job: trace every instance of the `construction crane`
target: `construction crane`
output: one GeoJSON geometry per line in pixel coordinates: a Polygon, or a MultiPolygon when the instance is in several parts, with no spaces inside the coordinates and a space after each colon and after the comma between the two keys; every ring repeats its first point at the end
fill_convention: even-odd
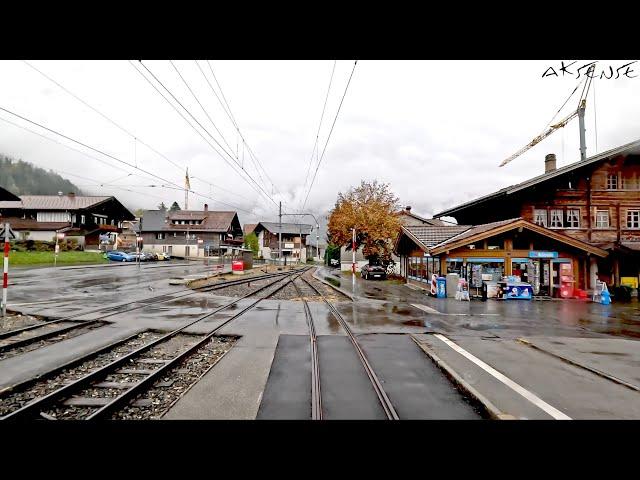
{"type": "MultiPolygon", "coordinates": [[[[585,85],[582,92],[578,108],[558,123],[549,126],[547,130],[541,134],[535,137],[532,141],[502,162],[498,167],[502,167],[510,162],[539,143],[553,133],[561,128],[565,127],[571,120],[577,116],[579,120],[580,148],[581,156],[581,161],[586,160],[586,146],[585,123],[586,98],[591,84],[591,76],[585,85]]],[[[578,85],[569,97],[570,98],[580,85],[578,85]]]]}

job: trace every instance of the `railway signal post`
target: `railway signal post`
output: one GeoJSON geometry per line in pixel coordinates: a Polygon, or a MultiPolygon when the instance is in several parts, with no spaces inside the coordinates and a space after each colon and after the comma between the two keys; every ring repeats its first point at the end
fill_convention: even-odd
{"type": "Polygon", "coordinates": [[[10,249],[9,245],[10,227],[9,223],[5,223],[4,228],[2,232],[4,236],[4,248],[3,271],[3,280],[2,303],[2,316],[5,317],[6,315],[7,302],[8,282],[9,251],[10,249]]]}

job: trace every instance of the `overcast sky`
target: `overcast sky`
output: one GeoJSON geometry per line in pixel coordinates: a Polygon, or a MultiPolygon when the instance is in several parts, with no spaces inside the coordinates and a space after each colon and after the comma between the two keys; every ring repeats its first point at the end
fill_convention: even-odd
{"type": "MultiPolygon", "coordinates": [[[[577,78],[576,68],[590,61],[578,61],[570,70],[574,75],[541,77],[550,65],[559,70],[560,60],[541,61],[359,61],[304,210],[323,215],[332,207],[338,194],[365,179],[390,183],[402,204],[425,216],[544,172],[544,154],[556,153],[559,167],[579,159],[578,119],[502,169],[499,163],[539,134],[583,77],[577,78]]],[[[242,223],[277,219],[277,205],[256,191],[235,171],[190,127],[128,61],[34,61],[30,63],[168,158],[163,158],[78,101],[22,61],[0,61],[0,106],[65,134],[182,187],[188,166],[193,191],[236,206],[242,223]]],[[[259,175],[241,139],[194,61],[173,62],[226,140],[221,137],[168,61],[142,61],[229,152],[245,169],[276,203],[282,199],[284,211],[296,212],[306,196],[305,180],[334,61],[213,61],[209,62],[244,138],[266,171],[259,175]]],[[[184,191],[145,187],[165,183],[0,111],[1,118],[60,141],[56,143],[0,120],[0,152],[58,172],[85,191],[97,195],[114,195],[130,208],[155,208],[162,200],[169,206],[175,199],[184,208],[184,191]],[[108,186],[96,186],[99,182],[113,182],[108,186]]],[[[640,63],[635,63],[632,77],[593,81],[586,114],[588,156],[640,138],[640,63]]],[[[319,138],[321,153],[353,67],[353,61],[337,61],[319,138]]],[[[231,210],[229,206],[191,193],[189,207],[231,210]]],[[[581,87],[557,118],[564,117],[576,108],[581,87]]],[[[601,60],[599,69],[618,68],[629,61],[601,60]]],[[[222,98],[206,61],[199,64],[217,93],[222,98]]],[[[139,67],[166,96],[170,97],[138,63],[139,67]]],[[[222,150],[201,130],[217,150],[222,150]]]]}

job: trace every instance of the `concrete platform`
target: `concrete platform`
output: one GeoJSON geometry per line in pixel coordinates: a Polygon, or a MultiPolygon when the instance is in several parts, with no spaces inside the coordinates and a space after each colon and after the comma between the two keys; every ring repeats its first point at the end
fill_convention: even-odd
{"type": "Polygon", "coordinates": [[[554,419],[553,409],[572,419],[640,419],[640,397],[638,393],[578,367],[574,366],[513,340],[491,339],[461,336],[448,337],[457,345],[491,367],[525,390],[534,400],[525,396],[504,383],[433,335],[414,335],[418,340],[423,343],[464,380],[502,412],[520,419],[554,419]],[[543,407],[536,403],[535,398],[541,401],[543,407]]]}
{"type": "Polygon", "coordinates": [[[277,347],[257,416],[258,420],[262,419],[310,420],[312,415],[311,408],[311,352],[309,336],[297,335],[280,335],[277,347]]]}

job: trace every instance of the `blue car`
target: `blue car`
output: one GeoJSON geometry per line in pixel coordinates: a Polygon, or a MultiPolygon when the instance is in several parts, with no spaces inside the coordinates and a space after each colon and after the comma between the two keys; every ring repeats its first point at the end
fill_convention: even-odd
{"type": "Polygon", "coordinates": [[[107,253],[107,257],[109,260],[125,262],[130,262],[135,260],[135,256],[129,254],[124,252],[118,251],[112,251],[107,253]]]}

